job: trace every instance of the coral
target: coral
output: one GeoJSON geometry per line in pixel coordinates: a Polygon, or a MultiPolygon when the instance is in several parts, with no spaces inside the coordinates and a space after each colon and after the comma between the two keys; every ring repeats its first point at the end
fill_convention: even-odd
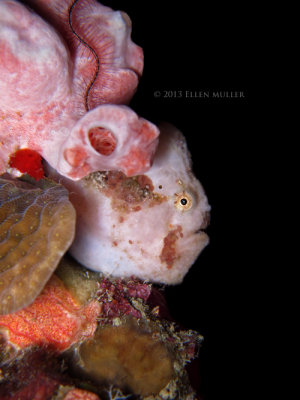
{"type": "Polygon", "coordinates": [[[7,314],[15,311],[30,304],[41,291],[52,274],[61,258],[70,245],[74,237],[75,229],[75,211],[68,198],[68,193],[64,187],[48,180],[44,180],[34,184],[11,179],[7,176],[1,176],[0,181],[0,314],[7,314]]]}

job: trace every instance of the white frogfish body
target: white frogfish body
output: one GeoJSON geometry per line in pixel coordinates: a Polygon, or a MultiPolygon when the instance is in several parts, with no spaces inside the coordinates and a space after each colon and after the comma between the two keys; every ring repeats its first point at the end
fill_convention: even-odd
{"type": "Polygon", "coordinates": [[[179,284],[209,241],[207,234],[202,231],[208,224],[210,207],[201,184],[192,173],[190,156],[184,136],[172,126],[166,124],[161,128],[160,141],[152,166],[146,174],[128,178],[121,172],[96,172],[79,181],[73,181],[62,177],[62,183],[70,190],[70,198],[77,212],[76,236],[69,252],[81,263],[91,269],[115,276],[124,277],[136,276],[144,280],[168,284],[179,284]]]}

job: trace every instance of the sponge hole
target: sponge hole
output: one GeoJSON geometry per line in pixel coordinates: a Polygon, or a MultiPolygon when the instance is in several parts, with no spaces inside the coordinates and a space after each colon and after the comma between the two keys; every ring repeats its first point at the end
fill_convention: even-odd
{"type": "Polygon", "coordinates": [[[111,154],[112,154],[116,147],[117,143],[117,142],[112,132],[105,128],[99,127],[94,127],[89,130],[88,134],[89,140],[92,146],[96,151],[102,155],[107,156],[111,154]]]}

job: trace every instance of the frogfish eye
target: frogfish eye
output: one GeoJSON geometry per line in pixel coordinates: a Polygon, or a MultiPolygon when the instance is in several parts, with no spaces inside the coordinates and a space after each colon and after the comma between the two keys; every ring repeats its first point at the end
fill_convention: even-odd
{"type": "Polygon", "coordinates": [[[175,199],[174,203],[177,209],[182,210],[180,211],[185,211],[189,210],[192,206],[193,204],[193,200],[191,196],[186,192],[183,192],[179,194],[175,194],[175,199]]]}

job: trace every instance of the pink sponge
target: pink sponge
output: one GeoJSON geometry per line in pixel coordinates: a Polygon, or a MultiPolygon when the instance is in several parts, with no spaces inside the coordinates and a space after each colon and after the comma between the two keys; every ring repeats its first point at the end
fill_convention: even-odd
{"type": "Polygon", "coordinates": [[[46,14],[52,25],[42,19],[39,15],[14,0],[2,0],[0,4],[0,145],[0,173],[4,173],[7,169],[10,157],[19,150],[25,148],[36,151],[53,167],[63,175],[75,180],[79,179],[94,171],[103,170],[121,170],[129,176],[143,173],[150,168],[157,143],[158,129],[151,123],[137,116],[134,112],[124,105],[116,105],[127,103],[135,92],[143,66],[143,51],[130,40],[131,27],[129,18],[126,14],[114,11],[93,0],[86,0],[79,2],[61,1],[31,1],[41,14],[46,14]],[[105,145],[111,148],[108,152],[104,149],[105,145]],[[103,131],[108,132],[103,140],[103,131]]]}

